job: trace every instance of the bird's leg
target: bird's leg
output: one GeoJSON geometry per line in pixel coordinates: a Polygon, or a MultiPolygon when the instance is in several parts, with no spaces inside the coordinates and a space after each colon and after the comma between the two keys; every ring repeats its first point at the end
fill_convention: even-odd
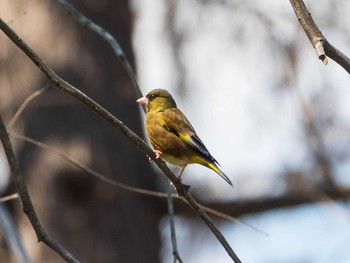
{"type": "MultiPolygon", "coordinates": [[[[187,165],[186,165],[183,167],[182,168],[179,175],[177,177],[180,181],[181,183],[182,179],[182,175],[187,165]]],[[[173,186],[174,190],[178,192],[178,197],[179,195],[179,193],[176,188],[174,184],[172,184],[174,183],[170,181],[170,185],[173,186]]],[[[190,187],[190,186],[183,184],[182,183],[182,187],[186,187],[185,188],[187,191],[190,187]]]]}
{"type": "Polygon", "coordinates": [[[181,170],[181,171],[178,177],[179,180],[182,181],[182,178],[181,178],[184,171],[186,167],[186,164],[181,170]]]}
{"type": "MultiPolygon", "coordinates": [[[[155,156],[156,156],[155,159],[158,159],[162,153],[160,150],[154,150],[155,156]]],[[[152,158],[148,156],[149,162],[152,162],[152,158]]]]}

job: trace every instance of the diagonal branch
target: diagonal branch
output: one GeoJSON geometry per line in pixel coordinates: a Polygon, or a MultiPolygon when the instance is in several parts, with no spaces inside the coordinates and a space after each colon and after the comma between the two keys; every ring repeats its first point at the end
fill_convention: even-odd
{"type": "Polygon", "coordinates": [[[233,260],[233,261],[237,263],[241,262],[225,238],[210,218],[192,196],[189,191],[189,186],[184,185],[171,171],[163,161],[159,159],[155,159],[154,153],[145,142],[119,120],[97,103],[80,91],[61,78],[50,68],[45,64],[42,60],[18,35],[0,18],[0,28],[32,61],[46,76],[53,86],[77,99],[104,119],[121,132],[141,150],[147,155],[150,156],[157,165],[171,181],[176,188],[179,196],[183,197],[195,212],[204,222],[210,229],[233,260]]]}
{"type": "Polygon", "coordinates": [[[342,66],[350,75],[350,59],[340,51],[333,46],[328,41],[323,35],[317,26],[312,17],[310,13],[302,0],[290,0],[290,2],[298,19],[299,22],[304,30],[315,50],[320,60],[326,65],[328,62],[327,56],[342,66]]]}
{"type": "Polygon", "coordinates": [[[22,202],[23,211],[27,216],[31,223],[36,233],[39,242],[41,241],[44,243],[57,253],[69,263],[79,263],[69,252],[50,236],[46,233],[41,224],[39,220],[35,211],[27,189],[25,181],[21,173],[19,164],[17,159],[15,155],[7,132],[1,117],[0,115],[0,138],[2,142],[4,149],[6,155],[9,163],[11,172],[14,178],[15,183],[22,202]]]}

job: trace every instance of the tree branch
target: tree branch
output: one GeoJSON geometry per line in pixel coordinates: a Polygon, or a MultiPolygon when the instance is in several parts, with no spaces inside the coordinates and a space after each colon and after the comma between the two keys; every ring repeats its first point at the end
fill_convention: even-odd
{"type": "Polygon", "coordinates": [[[175,187],[180,197],[183,197],[195,212],[207,225],[225,249],[234,262],[239,263],[241,261],[230,246],[225,238],[209,217],[192,196],[189,191],[189,186],[182,184],[180,180],[176,177],[161,159],[156,159],[154,153],[145,142],[119,120],[97,103],[80,91],[61,78],[50,68],[45,64],[42,60],[18,35],[0,18],[0,28],[32,61],[45,75],[53,85],[53,86],[77,99],[112,125],[112,126],[120,131],[142,151],[151,158],[171,181],[175,187]]]}
{"type": "Polygon", "coordinates": [[[350,59],[341,52],[331,45],[323,35],[317,26],[312,17],[310,13],[302,0],[290,0],[290,2],[298,19],[299,22],[304,30],[315,50],[320,60],[326,65],[328,62],[327,56],[336,62],[346,70],[350,75],[350,59]]]}
{"type": "Polygon", "coordinates": [[[14,178],[15,183],[22,202],[23,211],[27,216],[33,227],[37,236],[39,242],[43,242],[49,247],[60,255],[66,262],[71,263],[78,263],[78,261],[62,246],[50,236],[46,233],[41,224],[38,218],[32,203],[26,186],[25,181],[21,173],[19,164],[14,152],[7,132],[5,127],[1,115],[0,117],[0,138],[2,142],[4,149],[5,153],[7,157],[11,172],[14,178]]]}
{"type": "Polygon", "coordinates": [[[118,60],[124,68],[128,74],[131,81],[138,97],[143,97],[140,89],[134,72],[123,50],[120,45],[112,35],[102,27],[95,23],[90,19],[85,16],[78,10],[72,5],[65,0],[57,0],[58,3],[65,8],[68,13],[74,18],[84,27],[96,33],[97,34],[110,45],[114,52],[118,60]]]}

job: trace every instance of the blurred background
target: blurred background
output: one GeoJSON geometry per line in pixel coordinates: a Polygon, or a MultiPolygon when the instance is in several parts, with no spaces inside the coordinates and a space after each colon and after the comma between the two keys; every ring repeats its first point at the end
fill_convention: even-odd
{"type": "MultiPolygon", "coordinates": [[[[200,203],[249,223],[265,234],[246,226],[213,216],[215,222],[240,258],[244,263],[303,263],[350,262],[348,247],[350,240],[350,147],[350,79],[348,73],[332,60],[326,66],[321,63],[299,24],[289,1],[195,0],[150,0],[110,1],[85,0],[71,2],[81,11],[115,36],[134,67],[143,93],[156,88],[168,89],[199,135],[234,184],[233,189],[212,171],[197,165],[188,166],[184,174],[184,183],[191,185],[191,191],[200,203]]],[[[13,142],[37,212],[44,227],[51,235],[82,262],[173,262],[166,199],[141,195],[115,187],[82,171],[56,154],[13,137],[13,142]]],[[[25,99],[38,89],[47,88],[30,103],[10,131],[46,143],[112,179],[132,186],[164,192],[166,179],[131,142],[95,114],[69,96],[52,87],[42,74],[4,34],[0,34],[0,112],[7,125],[25,99]]],[[[135,102],[137,97],[130,80],[108,45],[96,35],[80,26],[55,0],[2,0],[0,4],[0,15],[59,75],[103,106],[139,135],[144,137],[143,113],[135,102]]],[[[16,200],[0,203],[0,252],[0,262],[65,262],[44,245],[36,242],[34,231],[22,212],[20,201],[16,200]]],[[[175,200],[175,218],[179,251],[184,262],[230,262],[228,255],[210,231],[182,201],[175,200]]],[[[305,2],[321,31],[331,43],[349,56],[350,26],[347,16],[350,11],[350,1],[313,0],[305,2]]],[[[1,198],[16,191],[8,171],[5,157],[1,154],[0,188],[1,198]]]]}

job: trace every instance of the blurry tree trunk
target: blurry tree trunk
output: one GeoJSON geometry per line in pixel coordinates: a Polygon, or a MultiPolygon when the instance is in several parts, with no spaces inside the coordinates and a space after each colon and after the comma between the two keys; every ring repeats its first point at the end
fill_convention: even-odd
{"type": "MultiPolygon", "coordinates": [[[[48,232],[82,262],[159,262],[160,240],[158,225],[161,216],[155,208],[151,198],[121,190],[97,179],[74,167],[59,157],[28,144],[24,144],[20,151],[20,163],[27,178],[28,186],[40,219],[48,232]]],[[[27,109],[21,119],[25,135],[50,144],[107,176],[130,185],[152,189],[156,188],[155,178],[146,157],[117,131],[83,105],[64,94],[51,88],[33,102],[33,106],[27,109]]],[[[42,5],[49,13],[55,27],[46,29],[54,31],[59,27],[58,34],[39,35],[34,28],[30,29],[33,34],[41,37],[40,46],[50,45],[52,52],[50,61],[58,61],[60,57],[55,57],[58,47],[54,44],[65,40],[66,34],[74,35],[77,42],[65,51],[70,54],[70,61],[58,63],[53,68],[58,74],[84,92],[115,115],[138,134],[142,134],[142,123],[135,93],[128,77],[118,62],[109,46],[95,34],[84,29],[77,23],[54,1],[39,1],[36,5],[42,5]]],[[[133,63],[133,57],[131,41],[132,15],[127,1],[78,1],[73,3],[85,14],[112,33],[120,43],[128,58],[133,63]]],[[[21,227],[28,228],[27,243],[35,249],[31,253],[35,262],[62,262],[62,259],[45,246],[36,244],[34,233],[24,218],[21,227]]],[[[47,83],[42,77],[31,89],[38,89],[47,83]]],[[[28,16],[31,16],[31,7],[27,5],[28,16]]],[[[41,49],[34,45],[33,50],[41,49]]],[[[25,217],[19,212],[19,217],[25,217]]]]}

